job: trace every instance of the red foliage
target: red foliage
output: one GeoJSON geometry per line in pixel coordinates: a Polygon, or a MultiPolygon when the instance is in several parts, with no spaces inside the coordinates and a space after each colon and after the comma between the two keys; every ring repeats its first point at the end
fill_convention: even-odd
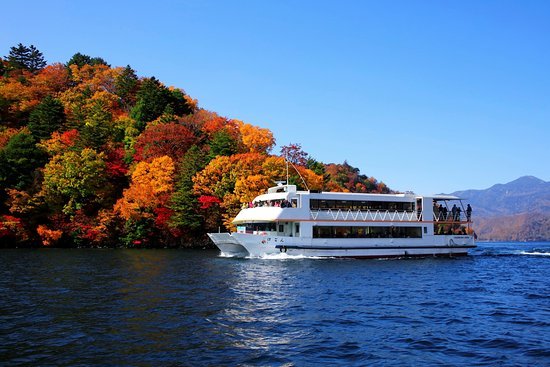
{"type": "Polygon", "coordinates": [[[159,207],[154,209],[154,212],[156,216],[155,218],[155,222],[156,226],[160,228],[164,228],[167,227],[168,222],[172,216],[174,211],[165,207],[159,207]]]}
{"type": "Polygon", "coordinates": [[[155,158],[164,156],[168,156],[177,162],[198,139],[189,128],[175,123],[168,123],[166,124],[161,124],[147,128],[138,138],[134,146],[136,152],[133,158],[137,161],[151,161],[155,158]]]}
{"type": "Polygon", "coordinates": [[[281,156],[294,164],[306,167],[308,158],[309,158],[309,154],[303,151],[300,144],[294,144],[292,143],[288,145],[281,148],[281,156]]]}
{"type": "Polygon", "coordinates": [[[213,196],[203,195],[198,198],[198,200],[201,204],[201,209],[207,209],[211,207],[212,205],[221,203],[221,200],[213,196]]]}
{"type": "Polygon", "coordinates": [[[79,137],[79,133],[77,129],[74,129],[66,131],[65,132],[61,134],[60,139],[61,142],[65,145],[69,147],[74,146],[79,137]]]}
{"type": "Polygon", "coordinates": [[[111,151],[107,154],[106,165],[106,170],[108,175],[116,177],[124,177],[128,171],[128,167],[124,161],[125,152],[123,148],[119,147],[111,151]]]}
{"type": "Polygon", "coordinates": [[[8,215],[4,215],[0,217],[0,237],[15,237],[17,230],[22,228],[21,219],[8,215]]]}

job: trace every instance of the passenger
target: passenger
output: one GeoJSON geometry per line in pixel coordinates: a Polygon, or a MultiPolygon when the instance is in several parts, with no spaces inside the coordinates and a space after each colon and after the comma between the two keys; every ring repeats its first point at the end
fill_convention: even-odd
{"type": "Polygon", "coordinates": [[[434,220],[439,220],[440,213],[439,211],[440,209],[435,200],[433,203],[433,206],[434,220]]]}
{"type": "Polygon", "coordinates": [[[457,207],[456,216],[456,221],[460,221],[461,219],[461,208],[459,207],[457,207]]]}
{"type": "Polygon", "coordinates": [[[446,206],[444,206],[442,210],[443,212],[443,218],[446,222],[448,215],[448,210],[446,206]]]}
{"type": "Polygon", "coordinates": [[[468,204],[466,209],[466,213],[467,221],[470,222],[471,220],[472,209],[470,205],[471,204],[468,204]]]}
{"type": "Polygon", "coordinates": [[[451,210],[452,218],[453,221],[456,221],[457,209],[456,204],[454,204],[451,210]]]}

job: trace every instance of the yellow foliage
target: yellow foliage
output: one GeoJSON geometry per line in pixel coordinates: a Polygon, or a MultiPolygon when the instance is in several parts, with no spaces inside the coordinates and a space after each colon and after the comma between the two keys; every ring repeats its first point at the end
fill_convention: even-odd
{"type": "Polygon", "coordinates": [[[173,183],[173,177],[175,170],[175,166],[173,161],[168,155],[155,159],[150,163],[143,161],[138,163],[135,167],[132,176],[130,187],[124,191],[123,196],[115,205],[115,209],[121,216],[127,220],[132,218],[136,219],[140,217],[151,217],[153,210],[156,208],[166,204],[174,188],[173,183]]]}
{"type": "Polygon", "coordinates": [[[238,178],[235,184],[235,195],[237,196],[239,203],[247,203],[251,202],[254,198],[260,194],[264,193],[269,187],[273,185],[273,181],[267,176],[259,174],[260,175],[251,175],[244,177],[238,178]]]}
{"type": "Polygon", "coordinates": [[[269,129],[257,127],[250,124],[245,123],[239,120],[233,120],[239,128],[243,144],[249,152],[254,153],[269,153],[275,144],[275,140],[272,133],[269,129]]]}

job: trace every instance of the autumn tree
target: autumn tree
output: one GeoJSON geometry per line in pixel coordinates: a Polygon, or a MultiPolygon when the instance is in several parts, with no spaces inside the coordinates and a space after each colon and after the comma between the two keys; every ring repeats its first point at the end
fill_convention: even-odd
{"type": "Polygon", "coordinates": [[[64,107],[60,101],[50,96],[46,96],[42,101],[30,114],[28,128],[35,137],[40,140],[49,138],[53,132],[61,128],[65,123],[65,118],[64,107]]]}
{"type": "MultiPolygon", "coordinates": [[[[243,204],[247,203],[254,197],[262,193],[285,173],[285,162],[283,158],[277,157],[270,157],[264,154],[256,153],[248,153],[229,156],[219,156],[214,159],[202,170],[193,177],[194,193],[199,197],[199,201],[204,197],[212,197],[219,200],[220,206],[223,211],[222,215],[226,228],[231,228],[231,221],[243,204]]],[[[302,177],[310,189],[321,189],[323,185],[323,178],[305,167],[297,166],[299,174],[295,172],[291,179],[298,181],[302,177]]]]}
{"type": "Polygon", "coordinates": [[[84,120],[84,125],[81,129],[81,135],[84,145],[91,148],[98,149],[102,147],[106,142],[112,131],[112,116],[105,106],[104,102],[100,100],[96,100],[90,108],[84,120]]]}
{"type": "Polygon", "coordinates": [[[307,165],[307,161],[309,157],[309,154],[303,151],[300,144],[291,143],[291,144],[281,147],[281,156],[288,160],[290,162],[296,165],[305,166],[307,165]]]}
{"type": "Polygon", "coordinates": [[[87,206],[98,207],[107,196],[109,187],[105,171],[104,153],[97,153],[94,149],[85,148],[81,152],[67,151],[63,154],[54,156],[46,165],[44,169],[44,178],[42,192],[47,202],[54,207],[60,207],[65,214],[72,215],[77,211],[87,206]]]}
{"type": "Polygon", "coordinates": [[[27,70],[33,73],[39,71],[46,66],[46,61],[45,61],[42,53],[33,45],[27,47],[20,43],[18,45],[10,48],[10,53],[6,58],[11,68],[19,70],[27,70]]]}
{"type": "Polygon", "coordinates": [[[166,206],[173,191],[173,175],[175,171],[175,166],[173,160],[167,156],[154,158],[151,162],[139,162],[136,166],[132,174],[130,186],[128,189],[124,190],[123,197],[116,202],[115,208],[125,220],[138,219],[142,217],[153,217],[155,208],[166,206]]]}
{"type": "Polygon", "coordinates": [[[134,145],[135,153],[134,159],[138,161],[144,160],[148,161],[163,156],[169,156],[174,161],[178,161],[197,140],[196,136],[187,127],[174,123],[167,123],[147,127],[137,139],[134,145]]]}
{"type": "Polygon", "coordinates": [[[272,133],[269,129],[257,127],[237,120],[237,124],[239,127],[241,137],[243,145],[245,146],[248,152],[255,153],[269,153],[275,144],[275,140],[272,133]]]}

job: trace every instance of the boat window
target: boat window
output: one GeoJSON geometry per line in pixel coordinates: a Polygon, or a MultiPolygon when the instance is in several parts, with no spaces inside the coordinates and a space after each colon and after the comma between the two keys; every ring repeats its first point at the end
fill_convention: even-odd
{"type": "Polygon", "coordinates": [[[410,202],[373,201],[363,201],[341,200],[332,200],[310,199],[310,209],[313,210],[350,210],[359,211],[357,210],[365,211],[369,210],[374,211],[378,210],[383,211],[399,211],[414,212],[414,203],[410,202]]]}
{"type": "Polygon", "coordinates": [[[266,231],[264,232],[271,231],[276,231],[276,224],[274,223],[247,223],[238,227],[240,228],[244,227],[247,234],[248,233],[252,233],[255,231],[266,231]]]}
{"type": "Polygon", "coordinates": [[[313,226],[313,237],[316,238],[422,238],[422,227],[399,227],[377,226],[313,226]]]}
{"type": "Polygon", "coordinates": [[[284,225],[279,225],[279,232],[284,232],[284,225]]]}

